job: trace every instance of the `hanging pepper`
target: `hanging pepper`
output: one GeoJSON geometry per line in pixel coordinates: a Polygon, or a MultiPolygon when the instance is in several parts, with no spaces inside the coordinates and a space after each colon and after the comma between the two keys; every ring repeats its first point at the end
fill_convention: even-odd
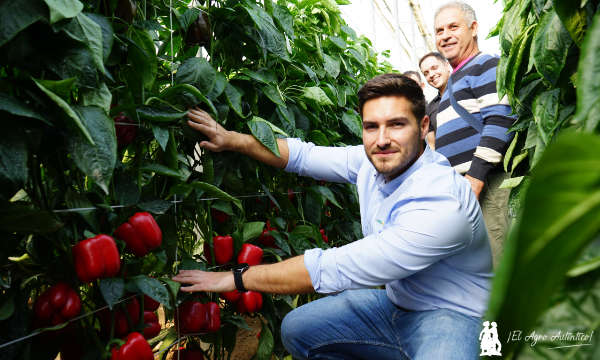
{"type": "MultiPolygon", "coordinates": [[[[233,255],[233,238],[228,235],[226,236],[217,236],[213,237],[213,248],[217,264],[222,265],[228,262],[232,259],[233,255]]],[[[204,253],[207,260],[211,265],[213,263],[210,250],[209,243],[206,241],[204,244],[204,253]]]]}
{"type": "Polygon", "coordinates": [[[269,233],[273,230],[275,230],[275,228],[271,227],[270,222],[271,221],[267,220],[265,228],[262,232],[260,236],[259,235],[258,240],[263,246],[268,247],[275,247],[275,240],[273,236],[269,233]]]}
{"type": "MultiPolygon", "coordinates": [[[[127,317],[132,321],[132,325],[136,325],[139,320],[140,314],[140,304],[136,298],[133,298],[126,304],[125,309],[119,309],[114,312],[114,336],[119,338],[128,334],[131,331],[127,317]]],[[[99,313],[100,322],[102,331],[106,334],[110,334],[111,320],[111,313],[107,308],[99,313]]]]}
{"type": "Polygon", "coordinates": [[[96,279],[101,278],[112,277],[118,274],[120,267],[120,256],[115,242],[113,238],[105,234],[101,234],[94,237],[81,241],[72,248],[72,253],[74,260],[75,269],[78,277],[82,282],[90,282],[96,279]]]}
{"type": "Polygon", "coordinates": [[[184,334],[198,333],[205,329],[208,323],[208,315],[203,304],[197,301],[187,301],[180,305],[176,320],[179,320],[179,331],[184,334]]]}
{"type": "Polygon", "coordinates": [[[155,312],[151,311],[144,311],[144,325],[143,334],[146,339],[150,339],[156,337],[160,333],[161,327],[157,316],[155,312]]]}
{"type": "Polygon", "coordinates": [[[325,233],[325,230],[324,229],[320,229],[319,232],[321,233],[323,241],[326,243],[328,243],[328,237],[325,233]]]}
{"type": "Polygon", "coordinates": [[[240,293],[237,289],[235,290],[221,293],[220,296],[226,300],[232,303],[236,303],[239,300],[241,296],[241,291],[240,293]]]}
{"type": "Polygon", "coordinates": [[[111,360],[154,360],[152,349],[148,343],[140,333],[136,332],[132,332],[127,336],[123,345],[118,348],[113,348],[112,353],[111,360]]]}
{"type": "Polygon", "coordinates": [[[259,247],[253,244],[245,243],[242,247],[238,255],[237,260],[238,263],[246,263],[251,266],[258,265],[262,262],[263,250],[259,247]]]}
{"type": "Polygon", "coordinates": [[[206,329],[209,332],[215,332],[219,330],[221,322],[220,321],[220,308],[216,302],[209,302],[205,304],[205,308],[208,314],[208,323],[206,329]]]}
{"type": "Polygon", "coordinates": [[[125,113],[121,112],[114,118],[116,135],[118,148],[121,149],[132,143],[136,136],[138,126],[132,119],[125,115],[125,113]]]}
{"type": "Polygon", "coordinates": [[[162,242],[162,233],[160,228],[151,214],[147,212],[138,212],[129,218],[128,222],[121,224],[115,231],[115,236],[125,241],[128,250],[138,257],[144,256],[150,251],[160,246],[162,242]]]}
{"type": "Polygon", "coordinates": [[[250,313],[258,311],[262,308],[262,303],[263,301],[261,293],[253,291],[242,292],[240,299],[237,303],[237,311],[240,313],[250,313]]]}
{"type": "Polygon", "coordinates": [[[222,223],[226,222],[229,218],[229,215],[226,213],[217,209],[211,208],[211,215],[214,220],[218,223],[222,223]]]}
{"type": "Polygon", "coordinates": [[[34,311],[36,318],[36,322],[39,326],[43,326],[57,325],[77,316],[81,310],[81,300],[77,293],[67,284],[60,282],[44,291],[34,304],[34,311]]]}
{"type": "Polygon", "coordinates": [[[143,296],[144,306],[144,311],[155,311],[159,308],[160,304],[159,302],[146,295],[143,296]]]}
{"type": "Polygon", "coordinates": [[[179,349],[174,352],[173,359],[184,360],[204,360],[204,355],[201,349],[179,349]]]}

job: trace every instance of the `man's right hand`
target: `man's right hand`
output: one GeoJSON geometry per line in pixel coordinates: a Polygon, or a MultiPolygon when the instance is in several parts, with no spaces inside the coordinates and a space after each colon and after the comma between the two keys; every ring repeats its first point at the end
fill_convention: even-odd
{"type": "Polygon", "coordinates": [[[188,110],[188,125],[192,128],[204,134],[209,140],[198,143],[201,147],[216,152],[234,150],[238,147],[236,143],[239,133],[228,131],[219,124],[206,112],[197,108],[188,110]]]}

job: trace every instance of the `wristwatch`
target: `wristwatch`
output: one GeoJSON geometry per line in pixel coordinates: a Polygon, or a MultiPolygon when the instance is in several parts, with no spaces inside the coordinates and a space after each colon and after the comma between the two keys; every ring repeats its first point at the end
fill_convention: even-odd
{"type": "Polygon", "coordinates": [[[246,263],[242,263],[235,265],[232,269],[232,273],[233,271],[235,285],[237,290],[241,292],[245,292],[247,291],[244,286],[243,283],[242,278],[242,274],[249,269],[249,265],[246,263]]]}

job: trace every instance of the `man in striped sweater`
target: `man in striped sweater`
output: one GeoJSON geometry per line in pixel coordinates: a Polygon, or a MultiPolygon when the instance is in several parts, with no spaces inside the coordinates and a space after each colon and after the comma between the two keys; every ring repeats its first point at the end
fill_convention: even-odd
{"type": "Polygon", "coordinates": [[[497,263],[508,224],[508,214],[507,207],[509,190],[497,188],[506,176],[500,165],[513,135],[507,131],[515,120],[511,115],[512,111],[505,97],[499,100],[496,88],[496,69],[499,58],[478,52],[477,31],[478,26],[474,10],[467,4],[460,2],[451,2],[440,7],[435,13],[434,24],[437,50],[452,64],[453,71],[448,86],[441,99],[437,116],[436,151],[447,157],[451,165],[470,182],[473,191],[479,199],[488,231],[494,257],[494,263],[497,263]],[[471,116],[460,116],[456,105],[463,107],[471,116]],[[452,94],[457,104],[451,104],[452,94]]]}

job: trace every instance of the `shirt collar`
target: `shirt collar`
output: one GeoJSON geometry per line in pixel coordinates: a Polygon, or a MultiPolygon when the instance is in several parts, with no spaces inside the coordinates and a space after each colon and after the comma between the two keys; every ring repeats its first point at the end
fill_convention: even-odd
{"type": "Polygon", "coordinates": [[[420,168],[427,163],[432,162],[433,151],[432,151],[427,144],[423,153],[410,167],[397,177],[391,181],[386,183],[383,174],[377,172],[376,179],[376,183],[379,190],[386,196],[388,196],[394,192],[406,179],[420,168]]]}

